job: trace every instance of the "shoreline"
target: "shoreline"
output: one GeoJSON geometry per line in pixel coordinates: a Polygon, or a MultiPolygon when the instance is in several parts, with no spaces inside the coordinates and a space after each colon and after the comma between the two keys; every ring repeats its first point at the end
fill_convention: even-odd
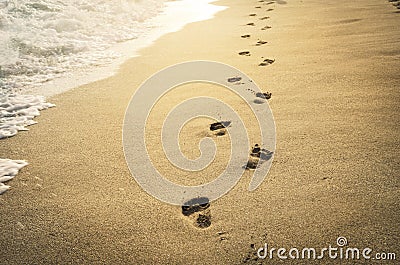
{"type": "Polygon", "coordinates": [[[216,0],[207,0],[207,2],[198,4],[198,8],[208,12],[204,14],[195,16],[193,10],[186,12],[194,16],[187,15],[182,11],[189,5],[191,0],[183,0],[184,3],[172,1],[166,2],[165,6],[161,12],[155,17],[145,20],[154,27],[138,38],[121,43],[117,43],[104,51],[121,55],[115,58],[110,58],[110,63],[105,65],[90,67],[90,69],[81,69],[72,71],[61,77],[56,78],[39,86],[26,89],[24,94],[31,94],[50,97],[66,92],[69,90],[108,78],[118,73],[119,69],[124,63],[133,58],[140,55],[140,50],[148,47],[164,35],[181,30],[185,25],[205,20],[211,19],[219,12],[225,8],[222,6],[218,7],[211,4],[216,0]],[[177,20],[173,21],[176,17],[183,18],[183,20],[177,20]]]}
{"type": "MultiPolygon", "coordinates": [[[[150,263],[195,264],[250,264],[257,262],[255,250],[267,243],[272,247],[316,247],[336,244],[339,235],[347,238],[350,246],[400,253],[398,220],[400,215],[398,204],[400,197],[398,176],[400,172],[398,155],[399,109],[398,75],[400,52],[396,49],[399,38],[396,28],[399,18],[389,3],[370,0],[326,4],[323,0],[305,4],[301,1],[267,5],[257,2],[222,0],[214,4],[230,7],[209,20],[188,24],[180,31],[164,35],[152,45],[141,50],[140,55],[124,63],[115,76],[79,87],[49,98],[58,107],[41,113],[37,124],[27,133],[22,132],[2,143],[0,152],[10,159],[25,159],[30,162],[11,183],[12,188],[0,197],[0,208],[4,229],[0,239],[5,264],[46,263],[76,263],[137,264],[150,263]],[[205,60],[220,61],[242,70],[266,92],[272,92],[270,103],[277,129],[277,149],[272,167],[265,181],[255,192],[246,191],[252,173],[246,172],[236,187],[208,208],[211,213],[211,226],[203,230],[195,227],[191,218],[182,214],[180,207],[171,206],[160,202],[143,191],[128,172],[122,149],[122,122],[128,101],[138,86],[152,74],[170,65],[189,60],[205,60]],[[258,66],[266,58],[276,60],[272,65],[258,66]],[[269,43],[256,46],[260,39],[269,43]],[[238,55],[249,50],[250,56],[238,55]],[[272,29],[260,30],[268,24],[272,29]],[[251,38],[241,38],[248,33],[251,38]]],[[[175,103],[186,97],[205,94],[221,98],[233,105],[244,118],[252,143],[259,141],[254,120],[235,96],[206,86],[186,92],[178,90],[160,105],[150,124],[149,143],[154,150],[157,166],[173,179],[177,172],[162,157],[157,131],[162,125],[163,114],[175,103]]],[[[200,121],[182,130],[183,152],[194,159],[198,154],[197,145],[208,125],[207,121],[200,121]]],[[[214,177],[224,166],[227,152],[218,152],[217,161],[198,177],[214,177]]],[[[229,145],[225,138],[216,138],[223,148],[229,145]]]]}

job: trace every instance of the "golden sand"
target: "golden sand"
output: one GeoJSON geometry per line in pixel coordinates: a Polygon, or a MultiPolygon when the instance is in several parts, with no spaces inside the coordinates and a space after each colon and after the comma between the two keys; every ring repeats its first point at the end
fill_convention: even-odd
{"type": "MultiPolygon", "coordinates": [[[[30,163],[12,182],[12,189],[0,197],[1,227],[0,244],[4,264],[257,264],[255,250],[267,243],[272,247],[311,247],[320,248],[335,244],[339,236],[347,237],[349,246],[399,253],[400,200],[399,179],[400,168],[399,151],[400,18],[395,8],[386,1],[371,0],[341,1],[279,1],[275,3],[241,0],[230,1],[224,0],[216,3],[231,7],[210,20],[189,24],[181,31],[163,36],[153,45],[140,51],[141,55],[126,62],[115,76],[74,89],[48,100],[58,106],[42,113],[37,125],[1,143],[0,153],[11,159],[26,159],[30,163]],[[231,65],[246,73],[265,91],[273,92],[269,102],[275,118],[277,134],[277,149],[271,170],[262,185],[254,193],[246,190],[252,174],[248,170],[235,188],[208,208],[212,223],[207,229],[196,228],[193,217],[183,215],[180,207],[162,203],[143,191],[129,173],[122,148],[122,121],[130,98],[141,83],[158,70],[187,60],[213,60],[231,65]],[[275,60],[271,65],[259,66],[265,59],[275,60]]],[[[160,115],[153,115],[150,123],[149,144],[154,153],[157,167],[172,179],[179,173],[164,157],[160,146],[159,131],[165,113],[174,103],[197,94],[207,94],[216,91],[203,87],[195,91],[176,91],[158,105],[160,115]]],[[[210,121],[201,118],[184,128],[179,138],[184,144],[183,152],[192,159],[198,156],[197,142],[205,135],[210,121]]],[[[208,170],[199,174],[184,176],[183,181],[198,184],[216,177],[227,161],[229,139],[217,138],[218,151],[217,158],[208,170]]],[[[252,143],[258,142],[257,127],[248,111],[235,95],[214,92],[212,96],[219,97],[233,105],[245,118],[252,143]]],[[[306,263],[305,259],[291,262],[306,263]]],[[[334,261],[327,259],[324,264],[334,261]]]]}

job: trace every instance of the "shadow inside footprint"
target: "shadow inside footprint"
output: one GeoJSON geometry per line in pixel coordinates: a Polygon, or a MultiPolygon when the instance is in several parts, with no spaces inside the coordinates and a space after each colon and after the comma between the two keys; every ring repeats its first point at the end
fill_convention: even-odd
{"type": "Polygon", "coordinates": [[[250,38],[250,35],[248,34],[244,34],[246,35],[242,35],[241,38],[250,38]]]}
{"type": "Polygon", "coordinates": [[[260,18],[260,20],[265,20],[271,18],[267,16],[264,17],[260,18]]]}
{"type": "Polygon", "coordinates": [[[251,151],[249,159],[247,163],[244,167],[246,169],[255,169],[259,166],[258,165],[272,158],[273,152],[266,149],[262,148],[257,144],[255,144],[251,151]]]}
{"type": "Polygon", "coordinates": [[[231,122],[232,121],[220,121],[222,122],[218,122],[210,124],[210,130],[212,131],[221,130],[219,129],[224,129],[230,126],[231,122]]]}
{"type": "Polygon", "coordinates": [[[254,13],[250,14],[248,15],[250,16],[256,16],[256,14],[254,13]]]}
{"type": "Polygon", "coordinates": [[[244,167],[246,169],[251,169],[253,170],[257,168],[259,161],[259,159],[255,159],[251,157],[251,159],[250,157],[247,163],[244,167]]]}
{"type": "Polygon", "coordinates": [[[273,59],[264,59],[262,63],[259,64],[259,66],[266,66],[271,64],[275,62],[275,60],[273,59]]]}
{"type": "Polygon", "coordinates": [[[196,212],[203,211],[210,207],[210,203],[208,198],[206,197],[200,197],[198,198],[194,198],[186,202],[182,207],[182,214],[186,216],[188,216],[196,212]]]}
{"type": "Polygon", "coordinates": [[[252,23],[248,23],[245,25],[251,26],[255,26],[255,23],[251,22],[252,23]]]}
{"type": "Polygon", "coordinates": [[[251,55],[249,51],[241,51],[243,52],[239,52],[238,54],[244,56],[250,56],[251,55]]]}
{"type": "Polygon", "coordinates": [[[211,216],[207,214],[199,214],[198,218],[196,220],[196,225],[200,228],[206,228],[210,226],[211,224],[211,216]]]}
{"type": "Polygon", "coordinates": [[[193,221],[195,226],[203,229],[208,227],[211,226],[211,214],[209,209],[210,205],[209,199],[206,197],[201,197],[197,198],[194,198],[186,202],[182,207],[182,214],[188,217],[193,221]]]}
{"type": "Polygon", "coordinates": [[[241,81],[243,79],[240,77],[231,77],[230,79],[229,77],[227,81],[230,83],[233,83],[241,81]]]}
{"type": "Polygon", "coordinates": [[[252,149],[250,156],[260,158],[262,160],[266,161],[270,159],[272,157],[273,153],[273,152],[266,149],[262,148],[257,144],[255,144],[255,145],[252,149]]]}
{"type": "Polygon", "coordinates": [[[266,41],[260,40],[254,45],[258,46],[263,45],[269,43],[266,41]]]}
{"type": "Polygon", "coordinates": [[[256,94],[256,98],[257,97],[265,99],[270,99],[272,97],[272,93],[268,92],[263,93],[261,92],[257,92],[256,94]]]}
{"type": "Polygon", "coordinates": [[[271,26],[266,26],[262,28],[260,29],[262,30],[266,30],[272,28],[271,26]]]}

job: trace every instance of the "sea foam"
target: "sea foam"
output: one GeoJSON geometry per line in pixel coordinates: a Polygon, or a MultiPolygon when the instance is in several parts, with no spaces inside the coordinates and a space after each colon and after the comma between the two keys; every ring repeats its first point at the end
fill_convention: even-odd
{"type": "MultiPolygon", "coordinates": [[[[123,61],[136,54],[137,50],[149,45],[163,34],[179,30],[188,23],[211,18],[217,12],[226,7],[211,5],[212,0],[185,0],[177,1],[155,0],[124,0],[114,1],[92,0],[0,0],[0,140],[16,135],[18,131],[27,130],[27,126],[35,124],[34,117],[40,115],[39,111],[55,106],[46,102],[42,95],[51,96],[65,91],[71,88],[109,76],[123,61]],[[106,70],[100,73],[91,71],[102,68],[106,70]]],[[[10,187],[2,183],[13,178],[23,166],[28,165],[24,160],[0,159],[0,195],[10,187]]]]}
{"type": "MultiPolygon", "coordinates": [[[[44,96],[42,96],[7,94],[0,94],[0,139],[7,138],[16,135],[20,131],[24,131],[29,130],[25,127],[36,123],[33,119],[40,114],[40,110],[47,109],[56,105],[46,102],[44,96]]],[[[25,160],[13,160],[0,158],[0,194],[2,194],[10,188],[10,186],[3,183],[6,182],[14,178],[20,169],[28,164],[25,160]]]]}
{"type": "Polygon", "coordinates": [[[10,137],[16,135],[18,131],[24,131],[29,130],[25,127],[36,123],[33,118],[40,115],[40,110],[47,109],[56,105],[46,102],[44,96],[23,95],[9,94],[0,95],[0,139],[10,137]]]}
{"type": "Polygon", "coordinates": [[[0,158],[0,194],[1,194],[8,190],[10,187],[9,185],[5,185],[4,182],[6,182],[12,179],[17,175],[19,170],[28,164],[27,162],[23,160],[19,160],[3,159],[0,158]]]}
{"type": "Polygon", "coordinates": [[[157,15],[164,5],[162,0],[145,0],[141,1],[125,0],[113,1],[91,0],[66,0],[62,1],[54,0],[20,0],[16,1],[6,0],[0,0],[0,87],[3,91],[7,89],[18,93],[22,89],[38,86],[48,81],[61,76],[72,70],[83,69],[106,64],[119,55],[108,49],[114,44],[137,38],[142,34],[155,25],[146,20],[157,15]]]}

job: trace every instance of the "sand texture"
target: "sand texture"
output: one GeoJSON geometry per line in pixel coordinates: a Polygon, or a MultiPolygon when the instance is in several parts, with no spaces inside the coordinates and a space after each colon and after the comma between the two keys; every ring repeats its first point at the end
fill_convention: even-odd
{"type": "MultiPolygon", "coordinates": [[[[230,6],[210,20],[189,24],[183,30],[163,36],[153,45],[140,51],[141,55],[126,62],[115,76],[74,89],[48,100],[58,106],[43,112],[29,132],[23,132],[0,143],[0,154],[11,159],[26,159],[29,163],[12,182],[12,188],[0,197],[1,232],[0,236],[1,264],[260,264],[275,264],[278,260],[257,260],[254,251],[266,243],[273,247],[311,247],[320,248],[335,244],[339,236],[346,237],[350,246],[397,253],[400,259],[400,181],[399,131],[400,74],[400,15],[395,7],[383,0],[325,1],[291,1],[222,0],[215,4],[230,6]],[[191,214],[183,214],[181,207],[164,204],[144,192],[131,176],[125,161],[122,146],[122,123],[129,100],[140,84],[155,72],[173,64],[191,60],[209,60],[222,62],[240,69],[254,80],[264,92],[273,93],[269,103],[276,120],[277,145],[271,169],[266,179],[255,192],[246,191],[253,171],[246,171],[237,186],[222,198],[191,214]],[[196,224],[200,215],[201,223],[208,228],[199,228],[196,224]]],[[[174,105],[192,96],[207,95],[226,101],[243,117],[252,144],[259,142],[258,127],[250,112],[236,95],[213,86],[189,84],[189,89],[178,88],[161,99],[150,116],[146,138],[154,164],[169,179],[192,185],[212,180],[223,170],[229,155],[230,137],[210,135],[216,141],[218,149],[215,161],[205,171],[194,173],[182,172],[170,164],[163,154],[160,139],[160,131],[164,117],[174,105]]],[[[198,119],[184,127],[180,136],[183,153],[192,158],[199,156],[198,141],[209,134],[209,119],[198,119]]],[[[290,260],[286,263],[306,264],[308,260],[290,260]]],[[[325,259],[320,264],[336,263],[340,261],[325,259]]]]}

